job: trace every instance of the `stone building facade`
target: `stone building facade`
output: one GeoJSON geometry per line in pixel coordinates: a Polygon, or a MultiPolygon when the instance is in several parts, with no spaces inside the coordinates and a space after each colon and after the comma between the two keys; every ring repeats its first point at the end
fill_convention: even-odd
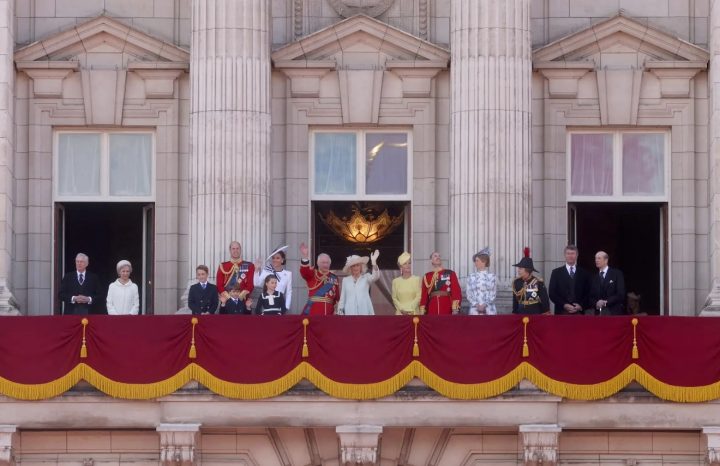
{"type": "MultiPolygon", "coordinates": [[[[717,307],[715,287],[720,272],[715,235],[715,174],[711,60],[713,15],[709,0],[654,2],[517,1],[504,4],[423,0],[368,1],[308,0],[226,3],[183,0],[101,1],[55,1],[8,2],[4,10],[3,161],[4,233],[0,239],[1,303],[6,312],[39,315],[60,311],[56,297],[59,278],[71,265],[74,252],[86,251],[107,282],[118,259],[134,258],[136,280],[142,283],[144,309],[159,314],[180,310],[196,264],[215,266],[226,256],[229,241],[241,240],[246,260],[264,256],[277,244],[290,244],[287,268],[298,270],[297,244],[315,241],[323,206],[364,202],[397,203],[405,212],[398,248],[412,251],[417,272],[429,267],[428,254],[437,249],[463,280],[471,270],[471,254],[487,245],[494,250],[493,267],[506,291],[523,246],[530,246],[537,266],[544,275],[561,263],[564,244],[578,243],[585,266],[592,267],[592,253],[602,248],[628,276],[629,290],[641,294],[651,314],[694,315],[717,307]],[[371,187],[370,165],[323,169],[328,140],[353,139],[360,160],[371,142],[389,136],[404,139],[401,172],[402,186],[371,187]],[[351,172],[357,186],[318,186],[319,179],[338,168],[351,172]],[[82,240],[90,217],[101,241],[82,240]],[[122,169],[126,150],[134,151],[133,167],[122,169]],[[132,176],[142,180],[131,185],[117,180],[132,176]]],[[[356,155],[330,150],[339,164],[356,155]]],[[[296,279],[297,297],[304,290],[296,279]]]]}
{"type": "MultiPolygon", "coordinates": [[[[494,250],[492,267],[506,291],[524,246],[528,245],[543,276],[562,263],[564,245],[577,242],[587,267],[595,250],[604,249],[628,275],[629,289],[643,295],[648,312],[669,315],[712,314],[720,308],[720,111],[720,2],[705,0],[0,0],[0,309],[7,314],[47,315],[60,310],[56,298],[59,280],[77,251],[89,252],[93,266],[112,276],[116,260],[132,258],[146,313],[167,314],[180,310],[196,264],[207,263],[213,271],[234,239],[242,241],[245,259],[263,257],[277,244],[290,244],[287,268],[299,270],[298,244],[317,240],[318,210],[327,203],[397,202],[405,211],[401,245],[413,253],[415,271],[429,269],[428,254],[437,249],[463,280],[472,269],[471,255],[486,245],[494,250]],[[377,140],[395,140],[405,162],[373,191],[366,155],[377,140]],[[322,171],[327,154],[347,165],[322,171]],[[336,149],[337,141],[353,141],[355,152],[336,149]],[[330,188],[319,186],[321,177],[331,178],[330,188]]],[[[720,464],[716,403],[677,406],[631,390],[601,402],[573,403],[521,386],[512,394],[486,401],[458,402],[442,399],[421,387],[381,401],[360,404],[329,399],[307,387],[267,402],[231,402],[192,387],[159,401],[125,402],[78,390],[44,403],[0,401],[0,464],[229,463],[266,465],[397,464],[720,464]]],[[[297,277],[296,297],[305,291],[297,277]]]]}

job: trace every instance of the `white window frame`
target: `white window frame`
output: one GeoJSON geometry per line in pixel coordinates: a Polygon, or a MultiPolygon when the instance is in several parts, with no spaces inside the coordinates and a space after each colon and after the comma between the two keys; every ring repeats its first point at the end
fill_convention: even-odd
{"type": "Polygon", "coordinates": [[[413,153],[412,130],[405,128],[391,128],[373,129],[343,128],[314,128],[309,131],[309,181],[308,186],[310,199],[320,201],[325,200],[330,201],[359,200],[398,201],[411,201],[413,186],[413,153]],[[356,137],[356,192],[351,194],[315,194],[315,183],[315,137],[316,133],[353,133],[356,137]],[[407,138],[407,194],[366,194],[366,140],[365,135],[372,133],[388,133],[405,134],[407,138]]]}
{"type": "Polygon", "coordinates": [[[603,129],[599,128],[585,129],[578,128],[567,131],[566,140],[566,195],[568,202],[664,202],[669,203],[670,199],[671,179],[671,142],[669,129],[644,128],[620,129],[603,129]],[[664,195],[623,195],[622,190],[622,138],[623,134],[661,134],[665,135],[664,142],[664,195]],[[572,195],[572,134],[611,134],[613,138],[612,148],[613,188],[612,195],[572,195]]]}
{"type": "Polygon", "coordinates": [[[155,202],[156,188],[157,159],[156,154],[156,135],[154,130],[143,128],[124,128],[120,129],[59,129],[54,131],[53,138],[53,202],[155,202]],[[59,138],[61,134],[100,134],[101,159],[100,168],[100,195],[59,195],[59,138]],[[110,194],[110,154],[109,139],[112,134],[149,134],[151,138],[151,164],[150,185],[150,194],[146,196],[127,196],[110,194]]]}

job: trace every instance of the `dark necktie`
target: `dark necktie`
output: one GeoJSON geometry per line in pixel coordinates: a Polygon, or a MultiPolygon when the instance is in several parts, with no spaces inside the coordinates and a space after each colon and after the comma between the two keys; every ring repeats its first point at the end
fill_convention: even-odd
{"type": "Polygon", "coordinates": [[[605,272],[601,271],[600,274],[601,280],[604,280],[605,274],[605,272]]]}
{"type": "Polygon", "coordinates": [[[78,280],[80,285],[82,285],[84,282],[84,273],[81,273],[78,280]]]}
{"type": "Polygon", "coordinates": [[[202,283],[201,286],[204,291],[206,288],[206,283],[202,283]]]}
{"type": "Polygon", "coordinates": [[[573,266],[571,266],[570,271],[570,277],[573,278],[574,278],[575,274],[575,267],[573,266]]]}

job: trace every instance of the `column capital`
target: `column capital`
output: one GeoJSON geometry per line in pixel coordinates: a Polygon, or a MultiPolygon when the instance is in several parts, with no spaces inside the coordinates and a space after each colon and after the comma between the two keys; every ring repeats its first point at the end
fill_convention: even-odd
{"type": "Polygon", "coordinates": [[[339,438],[341,465],[353,466],[368,465],[376,465],[378,458],[377,454],[381,435],[384,427],[376,425],[343,425],[336,427],[336,432],[339,438]]]}
{"type": "Polygon", "coordinates": [[[17,443],[17,425],[0,425],[0,466],[14,466],[15,464],[14,450],[17,443]]]}
{"type": "Polygon", "coordinates": [[[524,451],[524,466],[556,466],[558,459],[558,451],[559,435],[561,431],[561,427],[555,424],[532,424],[528,425],[519,425],[519,431],[522,436],[524,451]]]}
{"type": "Polygon", "coordinates": [[[197,464],[197,458],[195,454],[196,447],[198,443],[201,424],[182,424],[168,423],[158,425],[156,429],[160,436],[160,458],[162,466],[192,466],[197,464]]]}

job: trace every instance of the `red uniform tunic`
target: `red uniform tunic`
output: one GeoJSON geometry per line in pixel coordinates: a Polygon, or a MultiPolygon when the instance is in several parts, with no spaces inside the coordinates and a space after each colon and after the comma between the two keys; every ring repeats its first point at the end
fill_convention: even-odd
{"type": "Polygon", "coordinates": [[[340,297],[339,281],[336,275],[330,272],[323,274],[308,264],[301,264],[300,271],[301,277],[306,281],[308,288],[308,298],[310,302],[309,310],[305,312],[310,315],[332,315],[335,311],[335,306],[340,297]],[[330,284],[329,289],[325,292],[318,295],[317,291],[321,289],[325,284],[330,284]]]}
{"type": "MultiPolygon", "coordinates": [[[[247,291],[247,295],[253,292],[254,286],[253,279],[255,271],[255,267],[253,263],[246,261],[226,261],[219,266],[217,271],[216,278],[218,293],[229,292],[237,282],[241,284],[242,291],[247,291]]],[[[243,299],[246,294],[243,293],[243,299]]]]}
{"type": "Polygon", "coordinates": [[[421,299],[420,306],[421,312],[431,315],[451,315],[453,310],[459,309],[462,296],[460,285],[456,275],[454,271],[447,269],[442,269],[438,271],[426,273],[423,279],[421,290],[421,299]]]}

